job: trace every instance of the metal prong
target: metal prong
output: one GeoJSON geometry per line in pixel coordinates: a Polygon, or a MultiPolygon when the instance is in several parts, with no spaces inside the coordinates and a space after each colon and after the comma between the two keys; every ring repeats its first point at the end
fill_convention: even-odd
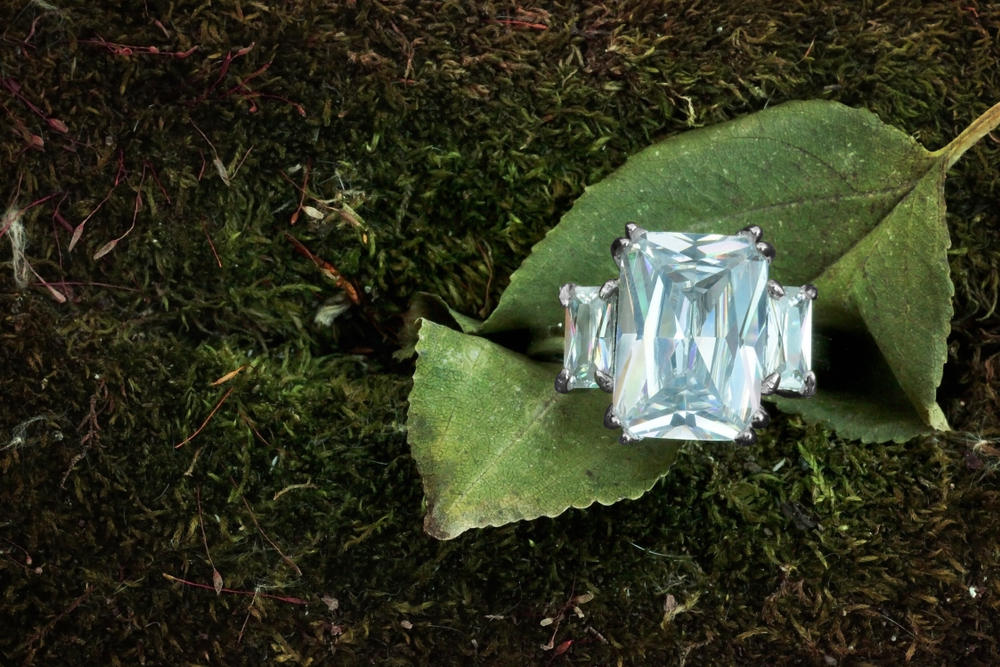
{"type": "Polygon", "coordinates": [[[619,437],[619,443],[626,446],[630,445],[638,441],[638,438],[634,438],[630,436],[623,432],[619,437]]]}
{"type": "Polygon", "coordinates": [[[609,405],[605,413],[603,422],[605,427],[609,429],[616,429],[621,428],[621,423],[618,417],[614,414],[613,405],[609,405]]]}
{"type": "Polygon", "coordinates": [[[619,283],[618,279],[613,279],[606,281],[599,291],[598,297],[606,301],[617,295],[619,287],[619,283]]]}
{"type": "Polygon", "coordinates": [[[647,233],[647,230],[633,223],[626,223],[626,235],[629,240],[635,242],[645,237],[647,233]]]}
{"type": "Polygon", "coordinates": [[[601,390],[607,393],[613,393],[613,376],[602,370],[599,369],[595,371],[595,378],[598,385],[601,390]]]}
{"type": "Polygon", "coordinates": [[[737,235],[744,235],[752,238],[753,242],[756,244],[762,240],[763,236],[763,232],[762,228],[756,225],[750,225],[738,231],[737,235]]]}
{"type": "Polygon", "coordinates": [[[778,372],[774,372],[763,379],[761,387],[761,394],[766,396],[774,394],[778,388],[780,381],[780,375],[778,372]]]}
{"type": "Polygon", "coordinates": [[[755,429],[762,429],[768,426],[771,420],[770,416],[766,410],[762,407],[755,411],[751,418],[751,426],[755,429]]]}
{"type": "Polygon", "coordinates": [[[565,308],[569,307],[571,299],[574,295],[576,287],[576,284],[572,283],[566,283],[560,288],[559,297],[561,305],[565,308]]]}
{"type": "Polygon", "coordinates": [[[555,380],[555,389],[558,393],[565,394],[569,393],[568,383],[570,379],[570,371],[565,368],[560,371],[555,380]]]}
{"type": "Polygon", "coordinates": [[[818,297],[818,288],[813,284],[805,284],[800,289],[800,294],[807,299],[812,300],[816,300],[818,297]]]}
{"type": "Polygon", "coordinates": [[[803,397],[808,398],[816,394],[816,377],[814,372],[810,371],[806,373],[804,380],[804,388],[802,394],[803,397]]]}
{"type": "Polygon", "coordinates": [[[779,299],[785,296],[785,291],[782,285],[777,281],[773,279],[769,279],[767,283],[767,291],[771,298],[775,299],[779,299]]]}
{"type": "Polygon", "coordinates": [[[757,434],[751,427],[747,427],[738,433],[734,439],[735,443],[742,446],[751,446],[757,443],[757,434]]]}
{"type": "Polygon", "coordinates": [[[621,264],[621,258],[628,249],[630,245],[629,239],[624,237],[619,237],[614,240],[611,246],[611,251],[612,257],[616,264],[620,266],[621,264]]]}
{"type": "Polygon", "coordinates": [[[762,241],[756,243],[756,247],[764,256],[769,264],[775,258],[776,252],[774,246],[769,243],[762,241]]]}

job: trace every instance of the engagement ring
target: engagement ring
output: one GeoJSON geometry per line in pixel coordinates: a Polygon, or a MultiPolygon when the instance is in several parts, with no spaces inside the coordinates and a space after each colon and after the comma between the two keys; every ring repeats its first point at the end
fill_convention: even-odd
{"type": "Polygon", "coordinates": [[[762,229],[754,224],[733,235],[651,232],[629,223],[625,237],[616,239],[610,249],[620,275],[599,287],[565,284],[558,295],[566,310],[563,369],[555,380],[556,391],[599,388],[613,395],[604,417],[605,427],[622,430],[619,440],[624,445],[646,438],[731,441],[748,446],[756,442],[756,431],[771,421],[761,402],[761,395],[811,397],[816,391],[816,378],[811,369],[812,302],[817,298],[816,286],[786,287],[769,278],[768,269],[776,250],[762,239],[762,229]]]}

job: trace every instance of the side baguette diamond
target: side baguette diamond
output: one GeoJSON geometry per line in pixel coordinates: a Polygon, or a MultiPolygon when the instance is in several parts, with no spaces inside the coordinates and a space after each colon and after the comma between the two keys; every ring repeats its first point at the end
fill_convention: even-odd
{"type": "Polygon", "coordinates": [[[599,370],[612,375],[615,317],[618,298],[607,300],[600,297],[600,287],[580,286],[573,285],[572,289],[562,288],[567,297],[565,305],[566,310],[564,348],[564,369],[569,374],[567,390],[599,388],[595,373],[599,370]]]}
{"type": "Polygon", "coordinates": [[[807,394],[807,379],[812,369],[811,364],[812,302],[815,297],[815,288],[811,286],[785,287],[785,296],[771,300],[769,306],[768,342],[767,347],[767,368],[769,372],[776,372],[780,374],[779,393],[807,394]]]}

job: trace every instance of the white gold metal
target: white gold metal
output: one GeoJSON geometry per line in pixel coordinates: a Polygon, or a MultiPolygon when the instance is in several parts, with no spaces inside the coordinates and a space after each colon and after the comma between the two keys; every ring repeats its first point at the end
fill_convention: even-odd
{"type": "Polygon", "coordinates": [[[772,395],[777,391],[780,381],[780,373],[774,372],[765,377],[761,386],[761,395],[772,395]]]}
{"type": "Polygon", "coordinates": [[[571,375],[569,369],[563,368],[556,377],[555,382],[555,389],[558,393],[565,394],[570,392],[568,385],[571,375]]]}
{"type": "Polygon", "coordinates": [[[751,446],[757,443],[757,435],[753,428],[749,427],[741,431],[734,439],[735,443],[742,446],[751,446]]]}
{"type": "Polygon", "coordinates": [[[560,302],[563,308],[568,308],[576,288],[575,283],[566,283],[560,288],[559,297],[560,302]]]}
{"type": "Polygon", "coordinates": [[[600,389],[607,393],[612,393],[614,384],[613,376],[603,370],[599,369],[595,371],[595,379],[600,389]]]}
{"type": "Polygon", "coordinates": [[[605,413],[603,422],[605,427],[612,430],[621,428],[621,423],[617,416],[614,414],[613,405],[609,405],[605,413]]]}

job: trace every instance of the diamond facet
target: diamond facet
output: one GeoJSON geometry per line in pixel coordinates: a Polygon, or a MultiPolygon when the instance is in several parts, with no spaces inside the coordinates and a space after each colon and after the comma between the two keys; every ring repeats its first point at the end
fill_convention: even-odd
{"type": "Polygon", "coordinates": [[[768,262],[749,236],[652,232],[632,243],[621,258],[615,352],[613,410],[629,438],[666,438],[704,440],[732,440],[749,427],[759,406],[766,348],[768,262]]]}
{"type": "Polygon", "coordinates": [[[803,394],[806,389],[806,376],[811,370],[812,301],[801,287],[785,287],[785,297],[770,300],[766,367],[769,372],[780,372],[779,391],[803,394]]]}
{"type": "Polygon", "coordinates": [[[612,374],[615,315],[617,300],[613,298],[609,301],[599,298],[600,287],[574,286],[568,292],[566,311],[564,347],[564,368],[569,371],[568,389],[599,387],[594,374],[598,370],[612,374]]]}

